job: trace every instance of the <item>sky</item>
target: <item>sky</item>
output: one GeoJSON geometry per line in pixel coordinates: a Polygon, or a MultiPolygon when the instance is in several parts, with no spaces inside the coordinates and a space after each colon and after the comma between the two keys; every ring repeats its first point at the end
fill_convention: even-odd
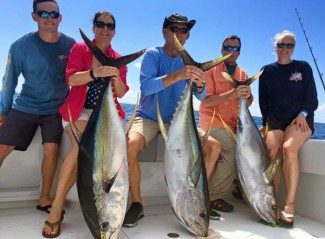
{"type": "MultiPolygon", "coordinates": [[[[313,70],[318,94],[319,106],[315,114],[315,121],[325,123],[325,92],[295,10],[297,9],[307,35],[321,73],[325,73],[325,11],[325,0],[245,0],[239,1],[217,0],[99,0],[58,0],[63,17],[59,30],[72,36],[79,42],[82,41],[78,28],[82,29],[89,38],[93,38],[92,27],[92,20],[96,11],[105,10],[112,12],[116,19],[116,34],[112,42],[113,48],[123,56],[149,47],[164,45],[164,40],[162,34],[162,24],[165,17],[175,13],[179,13],[197,21],[196,25],[192,28],[190,36],[184,47],[196,62],[203,62],[220,57],[221,53],[221,45],[224,38],[229,35],[238,35],[242,41],[241,54],[236,62],[251,76],[257,73],[263,66],[276,60],[273,43],[274,35],[285,30],[291,31],[296,35],[297,41],[292,59],[308,61],[313,70]]],[[[1,0],[0,15],[2,19],[0,23],[1,34],[0,41],[0,72],[1,80],[5,73],[8,51],[12,43],[26,33],[37,30],[37,24],[31,19],[32,5],[32,0],[1,0]]],[[[136,98],[140,91],[139,76],[142,57],[128,65],[128,75],[127,80],[130,87],[129,92],[119,101],[123,103],[135,103],[136,98]]],[[[253,94],[255,99],[250,109],[253,116],[261,116],[258,101],[258,80],[251,85],[253,94]]],[[[22,76],[16,90],[20,91],[23,80],[22,76]]],[[[195,109],[199,108],[199,102],[195,100],[195,109]]]]}

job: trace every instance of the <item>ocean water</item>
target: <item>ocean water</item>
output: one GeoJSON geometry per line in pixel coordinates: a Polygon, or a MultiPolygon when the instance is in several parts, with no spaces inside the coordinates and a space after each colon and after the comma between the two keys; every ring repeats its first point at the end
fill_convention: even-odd
{"type": "MultiPolygon", "coordinates": [[[[315,131],[313,135],[310,137],[313,139],[321,139],[325,140],[325,123],[316,123],[314,124],[315,128],[315,131]]],[[[125,111],[126,115],[126,121],[128,120],[132,113],[134,109],[135,105],[133,104],[120,103],[125,111]]],[[[261,117],[252,116],[258,128],[261,126],[261,117]]],[[[198,111],[195,111],[196,122],[199,127],[199,116],[198,111]]]]}

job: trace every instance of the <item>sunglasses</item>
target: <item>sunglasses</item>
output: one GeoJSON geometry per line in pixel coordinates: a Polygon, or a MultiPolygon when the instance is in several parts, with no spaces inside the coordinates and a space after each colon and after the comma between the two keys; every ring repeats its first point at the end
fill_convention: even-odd
{"type": "Polygon", "coordinates": [[[55,11],[48,12],[44,10],[39,10],[41,11],[37,11],[37,15],[41,18],[49,18],[47,17],[51,16],[51,18],[55,19],[59,18],[60,14],[59,12],[55,11]]]}
{"type": "Polygon", "coordinates": [[[170,31],[172,31],[174,33],[178,33],[185,34],[189,32],[190,31],[186,28],[180,28],[176,26],[173,26],[169,27],[170,31]]]}
{"type": "Polygon", "coordinates": [[[296,44],[290,43],[277,43],[277,47],[279,48],[283,48],[286,47],[288,49],[293,49],[295,45],[296,44]]]}
{"type": "Polygon", "coordinates": [[[115,24],[113,23],[106,23],[102,21],[97,21],[94,23],[94,27],[95,26],[98,28],[104,28],[106,25],[107,29],[111,30],[115,30],[115,24]]]}
{"type": "Polygon", "coordinates": [[[223,49],[226,51],[232,51],[236,52],[240,51],[240,47],[238,46],[223,46],[223,49]]]}

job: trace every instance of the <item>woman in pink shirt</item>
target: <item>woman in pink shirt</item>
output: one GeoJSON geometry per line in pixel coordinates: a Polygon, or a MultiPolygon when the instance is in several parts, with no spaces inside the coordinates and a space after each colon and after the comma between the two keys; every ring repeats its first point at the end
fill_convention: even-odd
{"type": "MultiPolygon", "coordinates": [[[[42,231],[43,236],[52,238],[57,237],[60,233],[60,225],[63,219],[63,211],[64,201],[69,191],[76,181],[77,177],[77,159],[79,147],[74,137],[69,124],[68,107],[70,111],[74,122],[79,131],[83,132],[88,122],[88,120],[96,103],[97,98],[107,77],[110,77],[113,87],[115,99],[123,97],[129,88],[126,81],[127,66],[118,68],[107,66],[102,66],[89,49],[85,43],[77,43],[71,48],[66,70],[66,74],[67,84],[71,86],[71,91],[67,100],[60,110],[63,120],[63,126],[70,139],[72,146],[63,163],[60,174],[56,195],[51,208],[50,213],[42,231]]],[[[93,22],[93,31],[95,36],[93,41],[100,50],[110,57],[115,58],[121,57],[118,53],[114,51],[111,45],[111,41],[115,35],[115,28],[116,24],[114,16],[109,12],[106,11],[96,12],[93,22]]],[[[116,101],[118,111],[122,120],[126,117],[121,105],[116,101]]]]}

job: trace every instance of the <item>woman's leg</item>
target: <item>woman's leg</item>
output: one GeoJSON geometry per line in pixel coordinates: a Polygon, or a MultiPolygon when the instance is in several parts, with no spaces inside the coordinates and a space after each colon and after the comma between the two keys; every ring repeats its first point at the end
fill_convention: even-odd
{"type": "MultiPolygon", "coordinates": [[[[295,197],[298,184],[299,174],[299,166],[298,157],[299,151],[305,141],[309,138],[311,134],[310,130],[303,132],[295,127],[295,125],[291,126],[288,126],[285,132],[285,135],[283,147],[283,169],[285,181],[286,193],[286,197],[284,210],[286,213],[293,214],[294,210],[295,197]]],[[[286,221],[290,222],[294,219],[289,217],[286,221]]]]}
{"type": "MultiPolygon", "coordinates": [[[[272,130],[268,132],[266,141],[268,153],[271,161],[272,160],[275,158],[275,157],[278,151],[278,150],[282,150],[282,146],[284,138],[284,132],[281,130],[272,130]]],[[[280,178],[280,170],[278,170],[278,171],[274,177],[273,180],[273,184],[275,192],[275,193],[276,198],[279,190],[280,178]]]]}
{"type": "MultiPolygon", "coordinates": [[[[69,191],[72,187],[76,181],[77,175],[77,158],[78,154],[79,146],[75,139],[71,130],[70,125],[65,126],[65,132],[68,134],[72,147],[71,151],[67,155],[62,165],[61,169],[58,183],[56,193],[49,216],[48,215],[47,222],[54,223],[60,220],[64,204],[65,199],[69,191]]],[[[58,225],[52,228],[45,224],[42,231],[47,234],[56,234],[59,227],[58,225]]],[[[75,124],[79,131],[83,132],[86,126],[88,121],[84,120],[80,120],[75,122],[75,124]]]]}

